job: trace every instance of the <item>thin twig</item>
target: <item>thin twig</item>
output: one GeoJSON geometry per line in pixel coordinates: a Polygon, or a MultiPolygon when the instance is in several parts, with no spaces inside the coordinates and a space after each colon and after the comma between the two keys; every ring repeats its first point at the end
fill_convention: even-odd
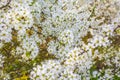
{"type": "MultiPolygon", "coordinates": [[[[8,0],[6,4],[7,5],[4,5],[1,7],[0,8],[1,9],[6,7],[10,4],[11,0],[8,0]]],[[[2,0],[0,0],[0,1],[1,1],[2,0]]]]}

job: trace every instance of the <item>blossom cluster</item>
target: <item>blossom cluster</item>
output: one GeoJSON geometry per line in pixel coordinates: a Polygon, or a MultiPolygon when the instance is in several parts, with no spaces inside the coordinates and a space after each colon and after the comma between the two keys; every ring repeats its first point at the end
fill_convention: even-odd
{"type": "Polygon", "coordinates": [[[0,0],[0,80],[26,80],[28,79],[33,80],[119,80],[120,78],[120,20],[120,0],[0,0]]]}

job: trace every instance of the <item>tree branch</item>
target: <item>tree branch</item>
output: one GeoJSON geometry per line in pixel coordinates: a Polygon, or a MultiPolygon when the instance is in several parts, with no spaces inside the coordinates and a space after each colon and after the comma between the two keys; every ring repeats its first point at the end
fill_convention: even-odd
{"type": "MultiPolygon", "coordinates": [[[[8,0],[6,4],[6,5],[1,6],[0,9],[4,8],[8,6],[10,4],[11,0],[8,0]]],[[[2,0],[0,0],[0,1],[1,1],[2,0]]]]}

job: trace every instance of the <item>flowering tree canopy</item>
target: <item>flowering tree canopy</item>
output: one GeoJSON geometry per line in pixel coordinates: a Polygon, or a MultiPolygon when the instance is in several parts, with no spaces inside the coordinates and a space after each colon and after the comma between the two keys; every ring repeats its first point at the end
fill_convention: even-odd
{"type": "Polygon", "coordinates": [[[120,80],[120,0],[0,0],[0,80],[120,80]]]}

